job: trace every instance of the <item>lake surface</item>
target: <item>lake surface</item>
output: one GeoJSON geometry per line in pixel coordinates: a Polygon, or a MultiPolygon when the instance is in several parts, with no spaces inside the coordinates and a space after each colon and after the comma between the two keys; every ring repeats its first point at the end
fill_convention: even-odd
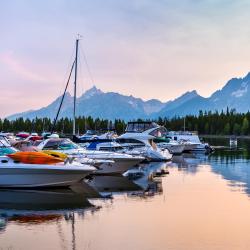
{"type": "MultiPolygon", "coordinates": [[[[186,154],[182,156],[174,157],[173,162],[165,163],[153,163],[141,168],[144,176],[133,181],[124,177],[100,177],[92,181],[91,185],[95,185],[100,191],[112,192],[113,198],[109,199],[92,198],[88,199],[79,192],[73,192],[69,190],[24,191],[0,190],[0,249],[79,249],[102,250],[175,249],[250,249],[250,150],[250,141],[241,140],[239,144],[240,150],[221,149],[208,156],[186,154]],[[169,171],[168,175],[148,180],[147,176],[154,170],[167,167],[169,171]],[[143,192],[142,188],[146,188],[148,192],[143,192]]],[[[227,144],[228,141],[217,141],[210,143],[218,145],[227,144]]]]}

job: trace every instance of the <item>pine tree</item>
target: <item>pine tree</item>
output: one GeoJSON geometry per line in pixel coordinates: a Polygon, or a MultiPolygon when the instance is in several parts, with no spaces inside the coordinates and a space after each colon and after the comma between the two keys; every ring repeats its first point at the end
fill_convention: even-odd
{"type": "Polygon", "coordinates": [[[231,124],[227,123],[224,128],[224,131],[223,131],[225,135],[229,135],[230,133],[230,125],[231,124]]]}
{"type": "Polygon", "coordinates": [[[241,130],[241,134],[243,135],[247,135],[249,130],[249,122],[247,118],[248,117],[244,117],[242,124],[241,130]]]}

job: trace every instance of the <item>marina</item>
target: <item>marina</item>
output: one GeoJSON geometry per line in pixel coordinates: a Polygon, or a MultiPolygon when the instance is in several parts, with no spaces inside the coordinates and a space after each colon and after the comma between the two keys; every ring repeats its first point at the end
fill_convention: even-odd
{"type": "Polygon", "coordinates": [[[50,1],[11,0],[1,2],[0,84],[1,88],[0,109],[0,250],[193,250],[250,250],[250,80],[249,63],[250,59],[249,24],[250,1],[180,1],[166,0],[162,1],[144,0],[134,1],[100,0],[50,1]]]}
{"type": "MultiPolygon", "coordinates": [[[[250,144],[249,140],[238,140],[239,149],[230,150],[224,149],[217,150],[211,155],[188,153],[174,156],[172,161],[146,163],[141,170],[144,174],[136,176],[98,176],[89,181],[90,186],[96,189],[103,196],[98,198],[90,198],[78,189],[73,190],[69,189],[23,190],[12,190],[4,189],[0,191],[0,213],[1,223],[0,240],[2,249],[32,249],[35,244],[37,249],[44,249],[44,241],[49,242],[47,249],[118,249],[187,249],[187,245],[192,249],[248,249],[250,245],[248,234],[250,219],[250,180],[249,176],[250,144]],[[170,173],[159,176],[150,177],[151,173],[155,173],[160,169],[167,169],[170,173]]],[[[225,146],[229,146],[229,140],[224,140],[225,146]]],[[[214,141],[215,145],[223,142],[214,141]]]]}

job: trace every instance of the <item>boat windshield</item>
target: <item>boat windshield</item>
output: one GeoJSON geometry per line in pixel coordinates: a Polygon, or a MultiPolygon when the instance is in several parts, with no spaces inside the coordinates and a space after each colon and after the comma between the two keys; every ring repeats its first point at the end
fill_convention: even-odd
{"type": "Polygon", "coordinates": [[[150,131],[150,135],[151,135],[157,138],[161,138],[166,136],[167,135],[167,131],[165,127],[159,127],[157,128],[151,132],[150,131]]]}
{"type": "Polygon", "coordinates": [[[74,143],[69,140],[63,140],[59,145],[59,149],[65,150],[74,149],[78,149],[79,147],[78,145],[74,143]]]}
{"type": "Polygon", "coordinates": [[[12,147],[0,147],[0,156],[5,156],[5,155],[14,153],[18,151],[19,150],[17,150],[12,147]]]}
{"type": "Polygon", "coordinates": [[[156,123],[152,122],[129,122],[127,126],[125,131],[128,132],[143,132],[149,129],[151,129],[159,126],[156,123]]]}
{"type": "Polygon", "coordinates": [[[0,137],[0,156],[4,156],[5,155],[14,153],[18,151],[19,150],[14,149],[16,148],[11,147],[11,146],[7,140],[7,138],[6,140],[3,136],[1,139],[0,137]]]}
{"type": "Polygon", "coordinates": [[[45,145],[43,148],[43,149],[52,150],[61,150],[78,149],[79,147],[79,146],[68,139],[54,139],[56,140],[52,139],[54,140],[49,140],[45,145]]]}

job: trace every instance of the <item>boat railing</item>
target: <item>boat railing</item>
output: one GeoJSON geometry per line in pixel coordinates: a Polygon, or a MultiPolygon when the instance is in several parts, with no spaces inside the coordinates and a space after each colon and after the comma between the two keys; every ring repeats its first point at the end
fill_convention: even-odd
{"type": "Polygon", "coordinates": [[[9,142],[5,136],[0,135],[0,147],[11,147],[10,143],[9,142]]]}
{"type": "Polygon", "coordinates": [[[168,135],[190,135],[190,136],[194,135],[198,135],[198,131],[170,131],[169,130],[168,135]]]}

